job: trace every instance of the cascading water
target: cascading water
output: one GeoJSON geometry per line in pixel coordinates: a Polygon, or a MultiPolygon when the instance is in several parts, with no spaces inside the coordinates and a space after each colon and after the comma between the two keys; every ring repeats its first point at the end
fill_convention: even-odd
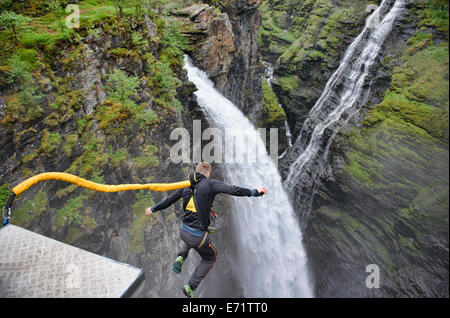
{"type": "MultiPolygon", "coordinates": [[[[223,131],[228,130],[237,130],[248,133],[247,138],[254,138],[248,143],[257,145],[258,149],[263,149],[257,159],[257,163],[222,164],[225,182],[251,188],[264,185],[270,193],[261,198],[232,198],[233,214],[233,222],[237,228],[236,232],[239,249],[236,261],[236,274],[240,282],[245,297],[313,297],[312,291],[308,277],[305,252],[303,248],[301,230],[287,195],[284,191],[281,178],[275,165],[265,149],[265,145],[254,127],[243,113],[231,102],[219,93],[205,73],[195,67],[187,56],[184,63],[190,79],[198,89],[195,93],[199,105],[203,108],[215,127],[223,131]]],[[[236,153],[250,155],[247,148],[238,143],[236,147],[236,153]]]]}
{"type": "Polygon", "coordinates": [[[315,185],[318,177],[322,175],[327,166],[326,162],[329,149],[333,139],[338,132],[366,101],[369,94],[370,85],[365,86],[371,66],[373,65],[381,50],[384,41],[390,33],[394,22],[404,8],[405,0],[396,0],[394,4],[390,10],[378,24],[376,20],[390,7],[390,0],[383,0],[377,10],[368,17],[366,25],[363,30],[348,48],[339,67],[328,81],[322,94],[310,112],[295,143],[294,148],[304,150],[291,166],[285,184],[288,188],[297,188],[296,195],[303,214],[310,210],[315,185]]]}

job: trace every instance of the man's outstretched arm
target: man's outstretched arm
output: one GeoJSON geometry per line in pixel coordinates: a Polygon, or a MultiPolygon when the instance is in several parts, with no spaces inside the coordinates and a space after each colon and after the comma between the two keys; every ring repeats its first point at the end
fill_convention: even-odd
{"type": "Polygon", "coordinates": [[[146,209],[146,214],[149,215],[153,213],[167,208],[176,202],[182,197],[182,193],[184,189],[178,189],[172,193],[167,197],[163,200],[153,206],[146,209]]]}
{"type": "Polygon", "coordinates": [[[259,196],[267,193],[267,189],[264,187],[260,187],[256,189],[250,189],[237,186],[233,185],[229,185],[224,183],[217,180],[211,180],[213,183],[212,189],[215,194],[222,193],[224,193],[235,196],[259,196]]]}

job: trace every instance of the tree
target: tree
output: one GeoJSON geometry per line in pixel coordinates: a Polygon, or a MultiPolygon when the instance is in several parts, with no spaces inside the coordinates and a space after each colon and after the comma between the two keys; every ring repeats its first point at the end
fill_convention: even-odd
{"type": "Polygon", "coordinates": [[[24,16],[10,11],[5,11],[1,13],[0,18],[0,26],[3,28],[9,28],[10,30],[11,41],[13,41],[15,45],[16,43],[17,45],[17,29],[25,25],[27,21],[30,21],[30,18],[24,16]]]}
{"type": "Polygon", "coordinates": [[[134,105],[134,102],[128,98],[135,93],[140,84],[140,81],[138,77],[128,76],[126,73],[119,69],[115,69],[110,75],[107,81],[109,85],[107,88],[111,93],[111,99],[118,101],[122,104],[123,107],[126,107],[130,105],[134,105]]]}
{"type": "Polygon", "coordinates": [[[126,5],[130,0],[113,0],[113,4],[116,9],[119,13],[119,18],[122,18],[123,16],[123,10],[126,5]]]}

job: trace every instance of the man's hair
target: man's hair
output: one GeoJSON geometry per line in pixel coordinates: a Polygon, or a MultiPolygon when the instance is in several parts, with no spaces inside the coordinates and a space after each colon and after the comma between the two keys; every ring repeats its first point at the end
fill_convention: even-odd
{"type": "Polygon", "coordinates": [[[211,171],[211,167],[209,163],[205,162],[201,162],[197,164],[196,168],[196,172],[200,173],[204,175],[211,171]]]}

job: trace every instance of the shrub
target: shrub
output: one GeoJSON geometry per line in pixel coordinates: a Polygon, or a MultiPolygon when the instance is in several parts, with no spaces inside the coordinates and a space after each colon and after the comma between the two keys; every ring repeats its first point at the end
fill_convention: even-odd
{"type": "Polygon", "coordinates": [[[140,86],[140,81],[138,77],[128,76],[126,73],[119,69],[115,69],[110,75],[107,81],[108,84],[107,88],[111,93],[110,98],[115,101],[119,101],[123,107],[126,107],[135,103],[129,99],[130,96],[136,93],[136,89],[140,86]]]}

